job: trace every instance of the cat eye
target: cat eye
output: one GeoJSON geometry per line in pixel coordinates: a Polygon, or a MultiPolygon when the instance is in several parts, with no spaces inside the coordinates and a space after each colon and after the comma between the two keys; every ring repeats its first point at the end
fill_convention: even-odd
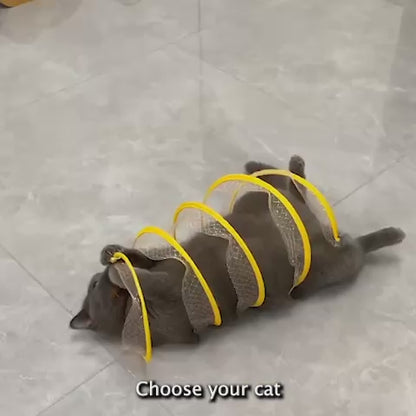
{"type": "Polygon", "coordinates": [[[98,284],[98,280],[94,281],[92,285],[92,289],[96,289],[95,288],[98,284]]]}

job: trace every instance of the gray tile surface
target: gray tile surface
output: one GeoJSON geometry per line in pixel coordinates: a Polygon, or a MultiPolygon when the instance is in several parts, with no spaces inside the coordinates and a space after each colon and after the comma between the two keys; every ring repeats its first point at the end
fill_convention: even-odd
{"type": "Polygon", "coordinates": [[[98,374],[94,378],[89,380],[70,394],[64,397],[58,402],[41,413],[42,416],[58,416],[72,415],[76,412],[87,415],[96,416],[106,415],[117,416],[121,414],[128,416],[133,415],[147,415],[168,416],[172,414],[158,402],[153,400],[143,402],[139,402],[135,393],[136,381],[132,376],[116,363],[113,363],[98,374]]]}
{"type": "Polygon", "coordinates": [[[343,0],[177,0],[37,0],[15,9],[0,9],[0,374],[0,414],[33,415],[176,415],[271,414],[316,416],[411,415],[415,413],[416,284],[414,278],[416,175],[416,2],[409,0],[343,0]],[[174,208],[184,200],[199,199],[210,182],[223,174],[239,171],[247,159],[259,159],[284,166],[293,152],[305,157],[309,178],[321,188],[335,206],[341,226],[356,234],[391,225],[401,226],[408,234],[403,245],[373,256],[356,284],[344,292],[320,295],[283,314],[253,312],[232,328],[210,331],[198,348],[160,348],[148,367],[88,334],[75,334],[67,329],[69,318],[79,307],[89,276],[97,270],[100,247],[111,242],[127,243],[144,224],[168,225],[174,208]],[[211,404],[206,400],[144,401],[134,395],[136,380],[152,378],[165,383],[285,383],[284,401],[226,400],[211,404]]]}
{"type": "Polygon", "coordinates": [[[168,0],[129,0],[91,1],[73,0],[64,2],[56,0],[37,0],[36,4],[32,4],[10,11],[2,11],[1,21],[0,50],[5,63],[0,70],[2,94],[6,99],[2,101],[0,110],[17,107],[28,102],[37,100],[46,94],[68,88],[75,84],[84,82],[90,78],[117,68],[129,67],[132,59],[162,47],[168,42],[172,42],[198,29],[198,9],[196,0],[179,0],[174,3],[168,0]]]}
{"type": "Polygon", "coordinates": [[[0,295],[0,414],[34,415],[89,378],[93,376],[112,361],[112,357],[99,345],[92,344],[90,340],[83,336],[74,338],[67,328],[69,314],[24,270],[12,259],[2,252],[0,256],[0,285],[2,289],[0,295]]]}

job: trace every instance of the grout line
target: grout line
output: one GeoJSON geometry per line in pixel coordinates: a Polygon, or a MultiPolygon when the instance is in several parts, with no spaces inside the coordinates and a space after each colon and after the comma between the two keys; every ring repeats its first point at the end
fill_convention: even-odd
{"type": "Polygon", "coordinates": [[[202,5],[201,0],[198,0],[197,14],[198,29],[198,33],[200,33],[202,28],[202,5]]]}
{"type": "Polygon", "coordinates": [[[351,191],[349,192],[343,197],[334,202],[333,205],[334,207],[338,205],[344,201],[352,195],[364,187],[375,181],[377,179],[390,169],[397,165],[399,162],[403,160],[406,156],[405,154],[402,154],[391,163],[388,164],[374,175],[355,188],[351,191]]]}
{"type": "Polygon", "coordinates": [[[62,401],[71,394],[77,390],[82,386],[90,381],[103,372],[113,364],[114,364],[115,360],[114,359],[111,361],[102,368],[94,373],[83,381],[67,392],[62,395],[61,397],[45,408],[39,412],[36,416],[39,416],[43,414],[50,409],[62,401]]]}
{"type": "Polygon", "coordinates": [[[158,403],[163,410],[166,411],[167,414],[171,416],[175,416],[175,413],[169,408],[167,404],[166,404],[161,401],[158,403]]]}
{"type": "MultiPolygon", "coordinates": [[[[198,65],[198,118],[199,126],[201,133],[202,149],[202,153],[201,157],[203,158],[205,151],[205,141],[206,136],[205,121],[204,114],[205,116],[204,105],[204,83],[203,70],[204,72],[203,50],[201,31],[201,23],[202,15],[201,0],[198,0],[198,26],[199,30],[198,41],[199,54],[198,65]]],[[[182,51],[182,48],[176,44],[176,46],[182,51]]],[[[185,52],[186,55],[190,56],[190,55],[185,52]]],[[[196,57],[192,56],[193,60],[196,57]]]]}
{"type": "MultiPolygon", "coordinates": [[[[187,53],[192,56],[197,57],[203,61],[207,65],[229,76],[235,80],[240,82],[257,90],[261,92],[268,97],[273,99],[275,101],[285,105],[289,109],[295,111],[299,115],[306,117],[321,123],[325,123],[325,120],[321,118],[317,115],[312,115],[298,106],[287,101],[281,97],[279,97],[268,91],[262,87],[254,83],[248,79],[241,78],[235,74],[233,70],[226,70],[215,64],[206,60],[206,59],[201,57],[199,52],[194,53],[183,48],[179,45],[177,45],[182,51],[187,53]]],[[[226,19],[223,20],[214,25],[210,27],[201,28],[198,33],[200,34],[199,39],[200,37],[199,44],[203,43],[202,42],[202,36],[204,32],[207,32],[215,28],[226,24],[226,19]]],[[[179,42],[185,38],[194,34],[190,33],[183,37],[176,42],[175,43],[179,42]]],[[[381,46],[385,46],[384,42],[381,46]]]]}
{"type": "Polygon", "coordinates": [[[67,312],[72,316],[72,314],[70,310],[57,298],[50,292],[40,280],[23,265],[11,251],[7,249],[4,245],[0,243],[0,248],[4,250],[9,257],[21,268],[29,275],[29,277],[37,283],[51,298],[67,312]]]}
{"type": "Polygon", "coordinates": [[[46,92],[35,98],[29,101],[11,107],[5,110],[6,113],[12,114],[17,112],[26,107],[46,100],[58,95],[63,92],[79,86],[98,76],[103,74],[97,74],[95,75],[91,75],[79,80],[72,83],[70,85],[64,86],[54,91],[46,92]]]}
{"type": "MultiPolygon", "coordinates": [[[[35,281],[38,286],[49,295],[52,300],[65,311],[66,311],[71,319],[73,316],[71,310],[67,308],[63,302],[62,302],[47,289],[40,280],[23,265],[4,245],[0,243],[0,249],[4,250],[7,255],[21,268],[22,268],[27,275],[34,281],[35,281]]],[[[95,342],[106,351],[109,356],[113,358],[112,362],[118,362],[116,354],[115,356],[111,349],[107,348],[106,344],[98,338],[95,342]]]]}
{"type": "MultiPolygon", "coordinates": [[[[231,71],[228,71],[207,60],[201,56],[201,50],[196,54],[183,48],[178,44],[183,38],[172,44],[177,46],[182,52],[195,59],[199,59],[205,65],[225,75],[246,87],[252,88],[277,104],[283,105],[288,110],[293,111],[297,115],[321,124],[325,124],[325,120],[316,115],[312,115],[300,107],[292,104],[282,98],[277,96],[270,92],[246,79],[240,77],[231,71]]],[[[199,44],[202,45],[202,33],[208,29],[204,29],[199,32],[191,33],[184,37],[191,36],[198,33],[200,34],[199,44]]]]}
{"type": "MultiPolygon", "coordinates": [[[[127,66],[127,68],[120,64],[119,66],[106,72],[98,72],[87,77],[74,82],[57,90],[44,93],[30,101],[14,106],[5,110],[4,113],[9,114],[13,114],[18,112],[24,108],[33,104],[51,99],[63,92],[73,89],[87,82],[107,76],[110,74],[120,74],[135,67],[127,66]]],[[[165,40],[161,45],[144,53],[142,57],[145,59],[162,50],[179,42],[185,38],[197,34],[200,30],[199,28],[192,31],[192,30],[177,37],[176,39],[168,41],[165,40]]]]}
{"type": "MultiPolygon", "coordinates": [[[[137,375],[133,372],[128,369],[123,363],[123,362],[118,360],[116,358],[114,364],[116,365],[124,372],[128,375],[132,377],[132,379],[137,380],[137,375]]],[[[162,402],[164,401],[160,401],[156,404],[161,408],[170,416],[175,416],[175,414],[167,405],[162,402]]],[[[147,366],[144,374],[145,374],[146,377],[141,378],[143,379],[147,378],[147,366]]]]}

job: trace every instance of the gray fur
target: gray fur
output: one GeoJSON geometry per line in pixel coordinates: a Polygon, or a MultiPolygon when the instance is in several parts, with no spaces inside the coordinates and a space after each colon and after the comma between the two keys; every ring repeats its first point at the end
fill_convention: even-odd
{"type": "MultiPolygon", "coordinates": [[[[269,213],[266,194],[254,192],[246,194],[238,200],[232,213],[226,218],[242,237],[255,257],[265,279],[266,297],[264,305],[281,305],[292,302],[294,298],[304,298],[328,286],[355,281],[365,262],[366,253],[401,242],[405,237],[404,231],[396,228],[386,228],[355,239],[347,235],[342,235],[342,245],[335,247],[325,240],[319,224],[304,202],[301,189],[296,188],[289,179],[273,176],[261,177],[281,191],[292,203],[301,217],[308,231],[312,249],[311,269],[306,280],[289,295],[293,280],[294,271],[288,260],[283,240],[269,213]]],[[[148,307],[153,346],[168,343],[192,343],[198,341],[198,335],[193,332],[182,301],[182,280],[185,270],[183,265],[175,260],[152,261],[139,251],[110,244],[101,251],[101,263],[106,266],[105,270],[92,278],[81,311],[71,320],[70,327],[78,329],[92,329],[119,337],[130,305],[130,296],[116,276],[109,274],[109,260],[116,251],[124,252],[138,271],[148,307]]],[[[219,306],[224,325],[236,318],[237,298],[226,267],[225,254],[228,244],[224,239],[198,234],[182,245],[198,266],[210,287],[219,306]]],[[[305,178],[305,163],[300,156],[292,156],[289,166],[290,171],[305,178]]],[[[274,167],[256,162],[248,162],[245,167],[246,173],[274,167]]]]}

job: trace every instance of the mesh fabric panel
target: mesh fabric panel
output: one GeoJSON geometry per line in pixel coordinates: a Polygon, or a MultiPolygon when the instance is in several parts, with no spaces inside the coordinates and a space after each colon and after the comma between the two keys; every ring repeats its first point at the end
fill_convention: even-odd
{"type": "Polygon", "coordinates": [[[256,301],[259,295],[259,290],[255,274],[251,265],[246,255],[234,237],[221,223],[216,220],[209,214],[195,207],[186,207],[179,215],[175,228],[176,235],[180,240],[190,238],[194,232],[199,232],[211,236],[226,239],[228,243],[225,260],[229,275],[235,289],[238,300],[237,307],[238,311],[242,311],[253,305],[256,301]]]}
{"type": "Polygon", "coordinates": [[[258,203],[262,201],[257,197],[265,195],[263,199],[265,204],[264,208],[268,208],[273,220],[280,232],[286,247],[289,261],[291,265],[295,268],[294,278],[293,280],[296,285],[305,267],[305,249],[300,231],[292,216],[282,201],[270,192],[258,185],[237,180],[231,180],[219,185],[205,202],[211,205],[211,200],[215,202],[216,206],[221,207],[222,212],[230,212],[241,209],[240,207],[244,207],[244,212],[257,214],[261,208],[258,203]],[[219,195],[221,192],[224,196],[221,204],[219,195]]]}
{"type": "Polygon", "coordinates": [[[335,240],[334,235],[333,229],[327,212],[324,207],[315,195],[311,191],[301,184],[294,180],[291,180],[296,187],[302,196],[306,204],[317,220],[321,226],[322,232],[326,240],[335,246],[339,244],[339,242],[335,240]]]}
{"type": "Polygon", "coordinates": [[[197,331],[206,327],[214,324],[215,319],[211,306],[203,288],[200,283],[192,268],[179,252],[173,247],[168,244],[160,236],[153,234],[145,234],[136,240],[134,247],[144,253],[145,255],[154,260],[162,260],[170,258],[176,259],[184,264],[186,268],[182,284],[182,298],[188,317],[193,328],[197,331]]]}

